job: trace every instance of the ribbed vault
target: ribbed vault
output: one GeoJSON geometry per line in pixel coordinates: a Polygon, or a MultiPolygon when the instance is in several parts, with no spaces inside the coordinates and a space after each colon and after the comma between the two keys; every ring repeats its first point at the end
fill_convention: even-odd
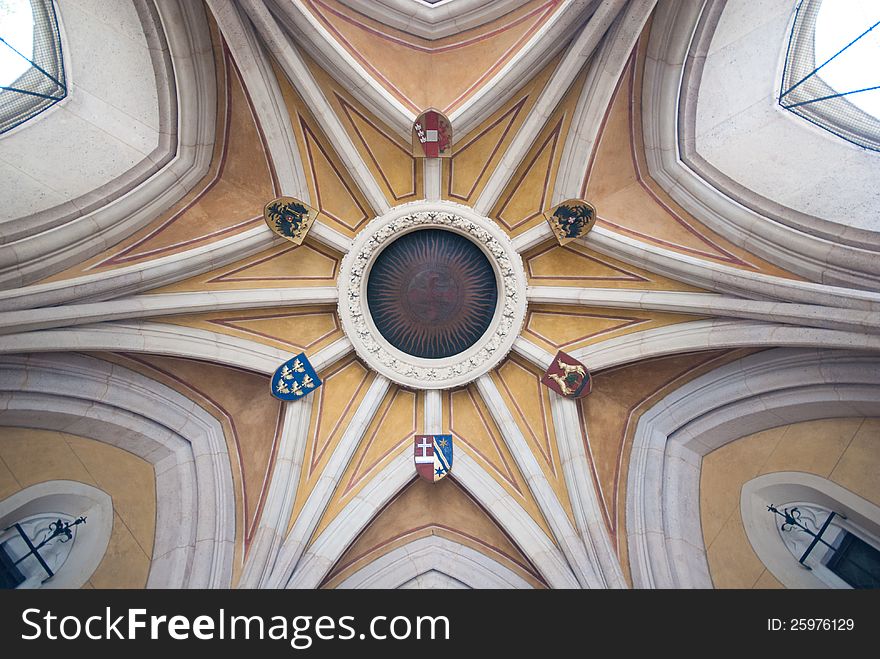
{"type": "MultiPolygon", "coordinates": [[[[847,185],[877,180],[878,154],[798,143],[811,176],[777,194],[730,168],[730,152],[749,133],[747,108],[771,122],[796,120],[775,115],[771,43],[760,60],[737,70],[749,98],[731,100],[724,73],[766,31],[781,30],[793,16],[788,2],[757,23],[752,3],[619,0],[513,0],[493,3],[332,0],[132,0],[127,22],[112,27],[87,11],[66,23],[73,55],[96,28],[141,45],[152,70],[136,78],[120,64],[110,71],[137,86],[157,144],[132,163],[113,153],[76,154],[80,132],[66,137],[60,119],[90,98],[88,80],[73,72],[71,98],[0,139],[0,161],[27,173],[25,156],[71,172],[82,158],[99,171],[40,207],[36,194],[53,176],[0,192],[11,215],[0,220],[0,355],[4,401],[0,425],[60,430],[119,445],[155,465],[158,497],[156,538],[148,586],[271,588],[396,587],[608,588],[710,586],[699,530],[699,464],[710,448],[795,420],[876,415],[880,321],[876,232],[842,216],[880,209],[870,184],[854,206],[850,188],[829,183],[846,173],[847,185]],[[353,285],[362,244],[377,247],[413,209],[428,213],[458,208],[463,218],[487,218],[497,237],[477,226],[455,228],[467,241],[504,244],[483,274],[499,283],[493,310],[515,298],[522,318],[497,323],[510,337],[485,340],[495,362],[470,376],[462,363],[451,387],[418,385],[360,353],[364,337],[340,318],[341,306],[360,312],[353,285]],[[451,433],[456,457],[450,477],[435,484],[414,482],[413,435],[451,433]],[[282,240],[263,222],[263,205],[285,194],[319,211],[302,245],[282,240]],[[280,364],[304,351],[324,384],[302,400],[282,403],[270,395],[270,377],[280,364]],[[594,391],[582,400],[565,399],[539,382],[561,349],[592,371],[594,391]],[[423,158],[413,148],[413,119],[431,106],[446,113],[454,136],[450,158],[423,158]],[[561,246],[543,216],[553,205],[580,197],[596,206],[596,224],[588,234],[561,246]],[[821,183],[822,204],[805,205],[810,181],[821,183]],[[388,235],[372,239],[362,232],[386,218],[388,235]],[[56,143],[47,148],[40,131],[56,131],[56,143]]],[[[788,182],[787,163],[766,157],[757,170],[788,182]]],[[[386,281],[423,295],[420,282],[397,281],[391,266],[386,281]]]]}

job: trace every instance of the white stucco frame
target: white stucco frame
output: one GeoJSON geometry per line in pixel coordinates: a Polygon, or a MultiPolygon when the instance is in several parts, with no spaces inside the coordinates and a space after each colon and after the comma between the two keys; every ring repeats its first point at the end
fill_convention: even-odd
{"type": "Polygon", "coordinates": [[[219,422],[196,403],[170,388],[133,371],[99,359],[74,353],[5,356],[0,363],[0,425],[61,431],[101,441],[126,450],[151,463],[156,473],[157,513],[155,538],[147,588],[223,588],[231,585],[235,535],[235,501],[230,463],[224,434],[219,422]]]}
{"type": "Polygon", "coordinates": [[[702,456],[735,439],[781,425],[820,418],[876,416],[880,405],[880,355],[853,351],[781,349],[757,353],[730,363],[697,378],[668,395],[643,414],[635,430],[627,481],[626,523],[632,580],[636,588],[712,588],[712,584],[705,553],[699,509],[699,489],[702,456]]]}
{"type": "Polygon", "coordinates": [[[412,541],[385,554],[344,579],[337,587],[341,589],[369,588],[378,589],[400,588],[419,577],[432,573],[438,573],[470,588],[499,589],[528,589],[532,586],[515,572],[484,554],[469,547],[440,536],[428,536],[412,541]]]}
{"type": "Polygon", "coordinates": [[[394,382],[413,389],[446,389],[467,384],[497,366],[511,350],[525,320],[527,303],[527,285],[522,260],[505,232],[493,221],[481,216],[468,207],[448,202],[416,202],[396,207],[384,215],[371,221],[354,239],[351,249],[343,258],[338,279],[338,310],[341,323],[359,357],[373,369],[394,382]],[[385,340],[372,322],[366,294],[370,270],[383,248],[405,233],[430,228],[444,229],[465,236],[483,251],[495,271],[498,296],[496,308],[491,324],[477,342],[464,352],[442,359],[420,359],[398,350],[385,340]]]}

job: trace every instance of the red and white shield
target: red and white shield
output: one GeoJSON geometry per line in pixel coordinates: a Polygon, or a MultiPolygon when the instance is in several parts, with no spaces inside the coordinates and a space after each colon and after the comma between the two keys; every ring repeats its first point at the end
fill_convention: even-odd
{"type": "Polygon", "coordinates": [[[453,454],[451,435],[415,435],[414,460],[417,472],[422,478],[430,482],[435,482],[445,477],[451,471],[453,454]]]}
{"type": "Polygon", "coordinates": [[[440,113],[434,110],[428,110],[421,114],[416,120],[413,126],[413,155],[417,157],[425,157],[432,158],[447,157],[451,156],[452,130],[448,119],[440,113]]]}

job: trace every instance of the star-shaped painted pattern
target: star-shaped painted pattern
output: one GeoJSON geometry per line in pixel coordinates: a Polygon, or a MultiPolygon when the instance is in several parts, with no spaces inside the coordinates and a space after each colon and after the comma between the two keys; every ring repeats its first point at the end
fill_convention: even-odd
{"type": "MultiPolygon", "coordinates": [[[[398,548],[403,514],[418,508],[420,529],[447,523],[462,537],[474,533],[522,584],[537,587],[639,587],[670,571],[690,585],[714,570],[699,533],[687,540],[703,570],[691,581],[690,563],[642,574],[656,546],[638,541],[655,522],[640,514],[661,509],[636,498],[671,487],[658,501],[711,497],[697,487],[714,450],[788,418],[835,417],[829,436],[864,421],[873,398],[848,399],[874,385],[880,348],[880,233],[875,225],[843,226],[840,219],[877,206],[859,200],[827,217],[817,209],[834,201],[831,178],[805,178],[812,163],[779,174],[791,196],[806,195],[801,209],[714,166],[742,160],[738,133],[748,121],[717,118],[717,130],[686,118],[714,115],[701,76],[714,76],[711,16],[727,26],[724,2],[710,12],[678,11],[686,2],[482,2],[480,20],[456,31],[456,2],[444,3],[426,37],[406,32],[411,16],[383,24],[401,2],[268,2],[202,3],[168,39],[188,65],[176,75],[130,76],[133,105],[179,92],[168,133],[164,108],[134,108],[145,128],[156,122],[156,153],[113,174],[98,147],[77,163],[77,139],[60,145],[49,160],[76,173],[76,185],[52,186],[53,171],[39,149],[11,150],[30,128],[28,122],[0,141],[0,163],[27,160],[0,193],[11,215],[0,222],[0,384],[18,407],[0,405],[0,427],[84,433],[76,442],[106,442],[142,460],[148,484],[162,473],[158,488],[135,487],[139,511],[157,510],[131,526],[155,546],[150,574],[133,562],[113,586],[218,587],[332,587],[365,583],[371,562],[398,548]],[[517,262],[516,296],[527,306],[521,323],[504,314],[505,282],[513,277],[486,241],[462,232],[459,245],[402,224],[411,212],[469,215],[486,221],[517,262]],[[374,328],[389,347],[428,363],[412,367],[424,389],[372,372],[339,317],[341,307],[381,318],[374,328]],[[451,515],[429,505],[432,457],[419,464],[421,479],[406,487],[401,437],[437,432],[438,462],[462,446],[451,515]],[[667,443],[730,413],[737,412],[717,438],[675,441],[692,488],[682,497],[679,481],[627,488],[653,473],[643,456],[673,454],[667,443]],[[317,215],[301,246],[278,240],[260,217],[262,207],[287,190],[317,215]],[[449,390],[429,385],[437,362],[466,351],[495,328],[496,365],[485,373],[467,369],[449,390]],[[582,400],[563,399],[539,382],[560,349],[590,369],[594,391],[582,400]],[[584,199],[595,206],[596,228],[561,247],[543,214],[565,199],[584,199]],[[443,162],[418,156],[426,125],[413,122],[432,108],[450,121],[451,141],[443,162]],[[301,400],[283,403],[271,395],[275,367],[304,352],[323,384],[284,372],[273,388],[301,400]],[[353,248],[372,219],[394,220],[373,263],[353,248]],[[804,382],[759,388],[776,377],[748,364],[773,357],[802,369],[804,382]],[[161,570],[165,554],[175,550],[205,554],[201,569],[161,570]],[[348,256],[365,276],[364,290],[339,293],[348,256]],[[155,469],[170,447],[182,469],[155,469]],[[294,27],[322,26],[300,44],[294,27]],[[653,435],[640,426],[662,417],[667,425],[653,435]],[[780,395],[799,414],[774,413],[780,395]],[[385,549],[364,554],[367,541],[385,549]]],[[[686,529],[701,528],[698,506],[681,505],[668,516],[686,529]]],[[[848,152],[844,170],[866,188],[859,152],[848,152]]],[[[35,133],[66,114],[46,112],[33,124],[35,133]]],[[[865,450],[863,472],[875,473],[876,454],[865,450]]],[[[829,157],[820,173],[830,176],[838,164],[829,157]]],[[[837,444],[857,446],[865,430],[837,444]]],[[[129,474],[108,458],[103,469],[129,474]]]]}

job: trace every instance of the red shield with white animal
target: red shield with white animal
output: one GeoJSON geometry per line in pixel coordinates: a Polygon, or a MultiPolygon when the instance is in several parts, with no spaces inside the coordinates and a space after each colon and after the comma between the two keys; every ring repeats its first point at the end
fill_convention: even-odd
{"type": "Polygon", "coordinates": [[[563,351],[559,351],[552,361],[551,365],[541,379],[541,383],[562,396],[575,399],[581,398],[590,393],[592,386],[591,376],[587,368],[580,362],[563,351]]]}
{"type": "Polygon", "coordinates": [[[413,124],[412,139],[413,157],[446,158],[452,156],[452,129],[449,120],[441,113],[435,110],[427,110],[420,115],[413,124]]]}

